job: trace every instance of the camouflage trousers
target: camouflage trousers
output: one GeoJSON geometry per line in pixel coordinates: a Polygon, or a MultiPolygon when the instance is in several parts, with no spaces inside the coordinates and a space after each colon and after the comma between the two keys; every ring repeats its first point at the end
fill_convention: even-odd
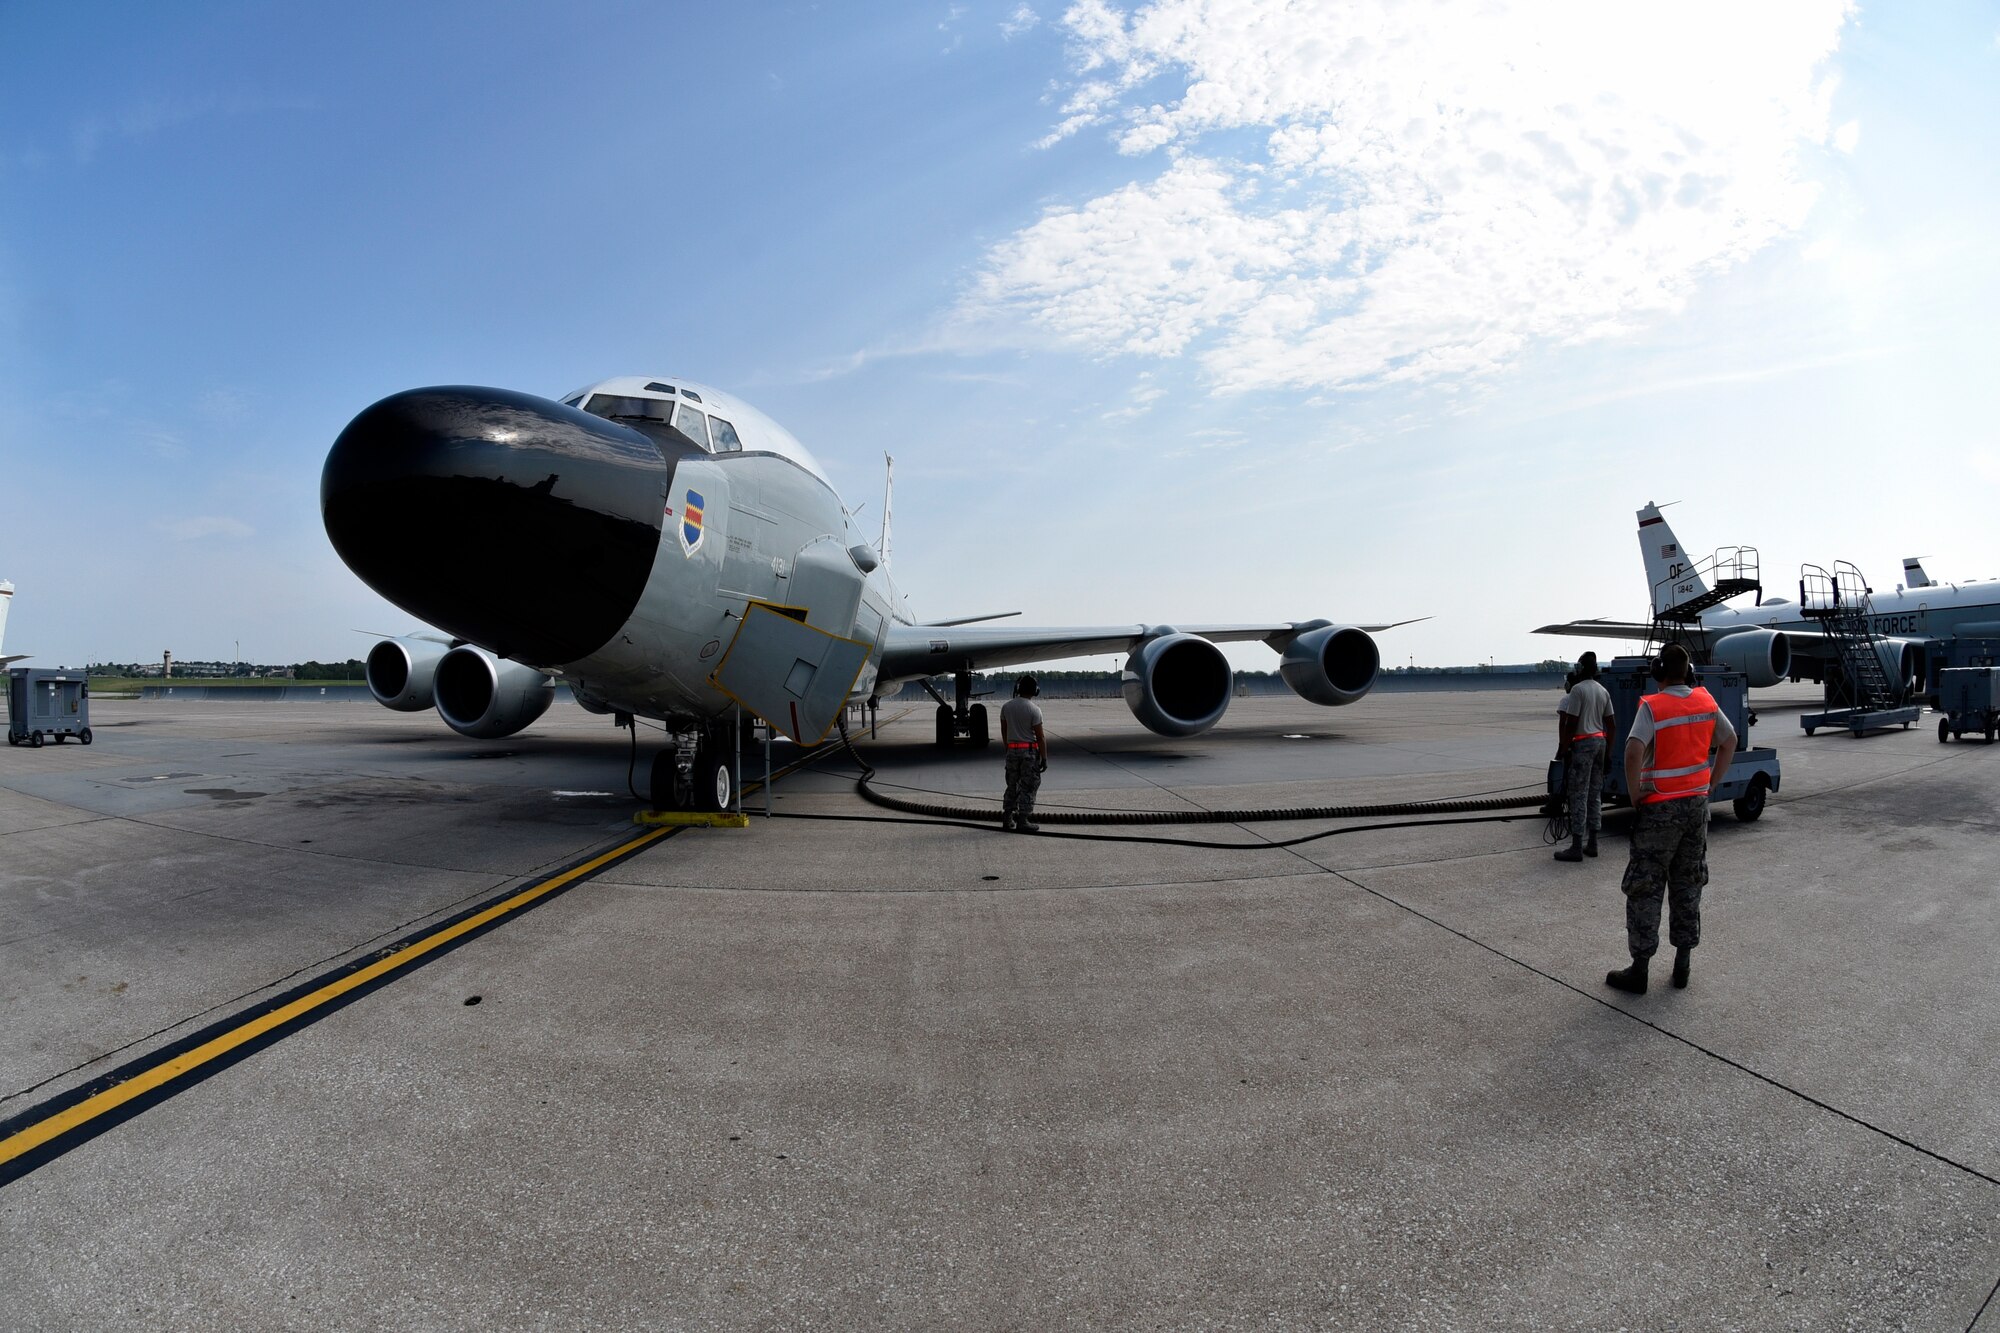
{"type": "Polygon", "coordinates": [[[1032,814],[1041,779],[1040,751],[1032,749],[1009,749],[1005,762],[1006,783],[1002,811],[1027,816],[1032,814]]]}
{"type": "Polygon", "coordinates": [[[1659,922],[1664,898],[1669,911],[1669,939],[1676,948],[1692,948],[1700,942],[1700,901],[1708,876],[1706,857],[1709,802],[1705,794],[1639,806],[1632,834],[1630,856],[1623,879],[1630,953],[1635,957],[1650,957],[1659,947],[1659,922]]]}
{"type": "Polygon", "coordinates": [[[1569,752],[1564,782],[1569,805],[1570,830],[1574,837],[1594,837],[1601,828],[1601,802],[1606,760],[1605,739],[1600,736],[1573,740],[1569,752]]]}

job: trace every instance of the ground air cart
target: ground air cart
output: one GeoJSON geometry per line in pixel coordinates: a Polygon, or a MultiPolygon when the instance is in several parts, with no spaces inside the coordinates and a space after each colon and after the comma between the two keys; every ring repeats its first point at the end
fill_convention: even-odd
{"type": "Polygon", "coordinates": [[[1961,739],[1968,733],[1979,734],[1990,744],[2000,732],[2000,666],[1946,668],[1938,673],[1937,704],[1939,713],[1938,738],[1941,743],[1954,738],[1961,739]]]}
{"type": "Polygon", "coordinates": [[[41,746],[49,741],[62,742],[74,735],[85,746],[93,740],[89,725],[87,678],[83,672],[16,667],[9,671],[9,745],[41,746]]]}

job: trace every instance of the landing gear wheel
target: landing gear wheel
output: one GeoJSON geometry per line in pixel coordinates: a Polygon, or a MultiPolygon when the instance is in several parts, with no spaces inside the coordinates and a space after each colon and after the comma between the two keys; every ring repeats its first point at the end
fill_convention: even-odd
{"type": "Polygon", "coordinates": [[[989,747],[991,738],[987,706],[980,704],[975,704],[969,709],[970,719],[971,743],[974,747],[983,749],[989,747]]]}
{"type": "Polygon", "coordinates": [[[938,747],[948,749],[953,746],[955,738],[955,721],[953,710],[947,705],[940,704],[936,711],[936,743],[938,747]]]}
{"type": "Polygon", "coordinates": [[[1766,803],[1767,789],[1766,779],[1760,774],[1753,778],[1749,789],[1731,804],[1738,821],[1746,823],[1755,822],[1762,814],[1766,803]]]}
{"type": "Polygon", "coordinates": [[[1944,743],[1948,741],[1950,736],[1950,723],[1948,718],[1940,718],[1937,729],[1939,742],[1944,743]]]}
{"type": "Polygon", "coordinates": [[[730,811],[735,803],[736,777],[732,756],[724,752],[721,746],[712,742],[703,745],[698,749],[693,778],[693,806],[704,813],[719,813],[730,811]]]}
{"type": "Polygon", "coordinates": [[[87,746],[92,744],[93,740],[93,732],[88,728],[84,728],[78,733],[78,737],[81,744],[87,746]]]}
{"type": "Polygon", "coordinates": [[[690,803],[687,785],[682,778],[679,765],[679,746],[667,745],[655,755],[651,768],[649,790],[653,809],[663,811],[686,810],[690,803]]]}

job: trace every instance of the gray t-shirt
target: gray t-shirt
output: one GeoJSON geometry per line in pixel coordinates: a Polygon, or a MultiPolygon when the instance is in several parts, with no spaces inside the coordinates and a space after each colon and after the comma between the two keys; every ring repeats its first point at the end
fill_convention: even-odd
{"type": "Polygon", "coordinates": [[[1572,715],[1576,717],[1575,735],[1608,732],[1607,722],[1613,713],[1612,701],[1606,688],[1594,678],[1577,681],[1559,704],[1559,713],[1572,715]]]}
{"type": "Polygon", "coordinates": [[[1038,706],[1028,699],[1016,696],[1005,703],[1000,709],[1002,743],[1030,743],[1035,740],[1034,727],[1042,725],[1043,716],[1038,706]]]}

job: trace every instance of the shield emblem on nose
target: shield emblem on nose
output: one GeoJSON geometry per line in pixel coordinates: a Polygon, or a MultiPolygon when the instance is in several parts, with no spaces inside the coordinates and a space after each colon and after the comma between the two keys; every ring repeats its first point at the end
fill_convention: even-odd
{"type": "Polygon", "coordinates": [[[699,548],[705,535],[704,522],[705,503],[701,494],[688,489],[684,496],[682,520],[680,528],[680,540],[686,554],[691,555],[699,548]]]}

